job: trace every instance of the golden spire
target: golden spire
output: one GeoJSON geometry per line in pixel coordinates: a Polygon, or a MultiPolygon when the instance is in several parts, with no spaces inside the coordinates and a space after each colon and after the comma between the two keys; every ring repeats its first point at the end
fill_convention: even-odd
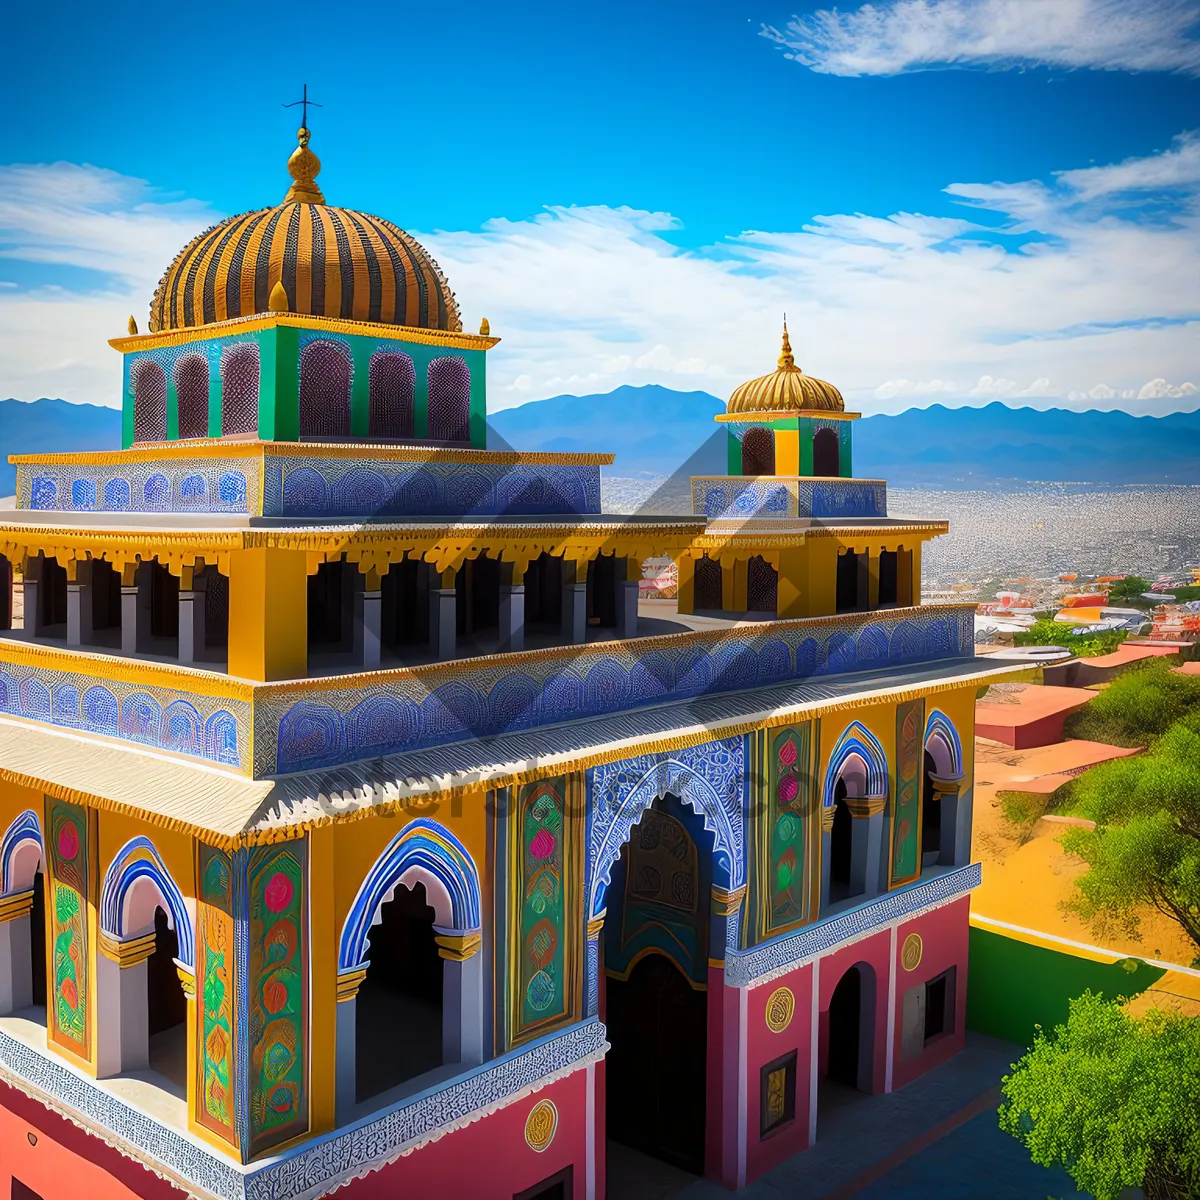
{"type": "Polygon", "coordinates": [[[135,319],[133,315],[130,315],[128,319],[128,324],[127,326],[129,335],[133,336],[138,334],[138,327],[135,319]]]}
{"type": "Polygon", "coordinates": [[[797,370],[789,338],[786,322],[786,313],[783,320],[782,348],[778,363],[779,370],[797,370]]]}
{"type": "Polygon", "coordinates": [[[301,127],[297,134],[299,144],[288,160],[287,168],[294,181],[285,196],[284,203],[292,203],[325,204],[325,199],[315,180],[321,169],[320,159],[309,149],[310,131],[305,127],[301,127]]]}
{"type": "Polygon", "coordinates": [[[481,323],[479,333],[483,336],[490,336],[490,323],[486,317],[481,320],[481,323]]]}

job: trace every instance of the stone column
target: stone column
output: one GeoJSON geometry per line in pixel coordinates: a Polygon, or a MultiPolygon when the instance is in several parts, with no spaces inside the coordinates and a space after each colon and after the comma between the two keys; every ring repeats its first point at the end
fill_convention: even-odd
{"type": "Polygon", "coordinates": [[[40,583],[40,570],[39,559],[30,555],[22,576],[22,625],[24,634],[28,637],[35,637],[39,634],[40,614],[39,593],[40,583]]]}
{"type": "Polygon", "coordinates": [[[379,572],[371,569],[361,578],[362,588],[355,586],[353,618],[353,657],[366,670],[378,670],[381,659],[382,597],[379,572]]]}
{"type": "Polygon", "coordinates": [[[638,615],[638,606],[640,595],[640,577],[635,573],[630,576],[636,560],[626,560],[626,579],[617,581],[617,636],[621,638],[632,638],[637,636],[638,615]]]}
{"type": "Polygon", "coordinates": [[[853,820],[851,874],[850,890],[853,897],[870,898],[879,893],[880,867],[883,841],[882,835],[887,796],[883,795],[846,800],[853,820]]]}
{"type": "Polygon", "coordinates": [[[821,818],[821,873],[820,900],[818,916],[822,914],[829,904],[830,884],[832,829],[836,806],[832,804],[822,807],[821,818]]]}
{"type": "Polygon", "coordinates": [[[589,1018],[599,1016],[600,940],[607,910],[601,910],[599,914],[590,918],[586,924],[584,1017],[589,1018]]]}
{"type": "Polygon", "coordinates": [[[201,569],[184,566],[181,572],[179,598],[179,660],[181,664],[191,665],[204,660],[206,636],[206,591],[201,569]]]}
{"type": "Polygon", "coordinates": [[[857,588],[857,611],[867,611],[871,606],[871,559],[868,547],[861,552],[857,554],[857,569],[858,573],[857,588]]]}
{"type": "Polygon", "coordinates": [[[443,930],[435,926],[435,937],[443,962],[443,1021],[442,1064],[458,1063],[475,1066],[483,1061],[483,979],[480,931],[443,930]]]}
{"type": "Polygon", "coordinates": [[[29,1008],[33,1002],[33,991],[31,945],[31,914],[34,892],[30,890],[0,897],[0,1017],[29,1008]]]}
{"type": "Polygon", "coordinates": [[[564,560],[562,570],[562,580],[561,640],[567,644],[583,644],[586,639],[586,566],[564,560]],[[583,581],[578,580],[583,575],[583,581]]]}
{"type": "Polygon", "coordinates": [[[356,1085],[356,1000],[358,991],[366,977],[366,966],[338,974],[335,1035],[336,1046],[335,1118],[339,1125],[347,1123],[357,1106],[356,1085]]]}
{"type": "Polygon", "coordinates": [[[440,587],[430,588],[430,647],[436,660],[443,661],[455,658],[457,653],[457,611],[455,583],[457,572],[454,568],[441,572],[440,587]]]}
{"type": "Polygon", "coordinates": [[[130,656],[147,652],[150,647],[150,573],[153,565],[146,563],[131,563],[122,566],[121,607],[121,653],[130,656]]]}
{"type": "Polygon", "coordinates": [[[867,607],[871,610],[878,609],[879,602],[880,550],[868,549],[868,586],[867,607]]]}
{"type": "Polygon", "coordinates": [[[525,646],[525,592],[523,572],[513,568],[509,582],[502,582],[500,589],[499,626],[500,650],[508,652],[524,651],[525,646]]]}
{"type": "Polygon", "coordinates": [[[67,565],[67,647],[78,647],[92,641],[92,608],[91,563],[74,560],[67,565]]]}
{"type": "Polygon", "coordinates": [[[96,999],[99,1034],[97,1042],[97,1078],[105,1078],[149,1067],[149,1025],[147,972],[146,963],[155,950],[155,932],[124,940],[115,939],[102,931],[99,940],[100,953],[96,957],[96,999]]]}

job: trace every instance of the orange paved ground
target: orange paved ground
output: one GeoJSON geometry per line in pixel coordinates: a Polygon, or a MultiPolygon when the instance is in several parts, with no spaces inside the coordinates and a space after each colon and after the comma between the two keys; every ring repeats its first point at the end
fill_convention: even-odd
{"type": "MultiPolygon", "coordinates": [[[[1091,927],[1072,914],[1064,914],[1057,906],[1072,895],[1074,880],[1084,871],[1084,863],[1063,851],[1057,840],[1067,827],[1063,820],[1038,820],[1023,845],[1019,834],[1004,817],[997,798],[997,790],[1019,790],[1022,784],[1044,774],[1059,772],[1127,752],[1093,743],[1069,742],[1017,752],[987,739],[976,739],[973,857],[983,864],[983,880],[971,899],[973,913],[1120,953],[1188,965],[1198,952],[1178,926],[1153,910],[1143,912],[1141,940],[1115,933],[1099,940],[1091,927]]],[[[1153,990],[1162,993],[1165,1002],[1174,993],[1200,1013],[1200,978],[1166,975],[1153,990]]]]}

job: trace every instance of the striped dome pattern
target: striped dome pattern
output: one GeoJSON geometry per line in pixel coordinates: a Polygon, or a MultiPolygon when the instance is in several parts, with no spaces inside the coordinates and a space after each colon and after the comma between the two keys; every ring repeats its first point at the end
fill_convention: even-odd
{"type": "Polygon", "coordinates": [[[770,374],[742,383],[731,395],[727,408],[728,414],[746,414],[760,412],[844,411],[844,401],[840,392],[834,385],[804,373],[795,363],[785,323],[784,327],[781,353],[776,370],[770,374]]]}
{"type": "Polygon", "coordinates": [[[388,221],[352,210],[289,200],[281,205],[229,218],[196,237],[175,259],[158,285],[151,305],[149,329],[154,332],[192,327],[268,312],[270,294],[277,281],[283,284],[291,313],[459,332],[461,321],[455,297],[436,262],[415,239],[388,221]]]}

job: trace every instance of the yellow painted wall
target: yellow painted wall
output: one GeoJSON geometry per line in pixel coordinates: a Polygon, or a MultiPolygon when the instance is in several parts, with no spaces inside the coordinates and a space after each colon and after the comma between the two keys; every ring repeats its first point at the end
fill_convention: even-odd
{"type": "Polygon", "coordinates": [[[28,809],[37,814],[40,826],[45,820],[43,794],[38,790],[13,783],[0,780],[0,839],[14,820],[23,812],[28,809]]]}
{"type": "Polygon", "coordinates": [[[682,556],[678,562],[678,613],[689,614],[694,612],[694,589],[695,559],[690,556],[682,556]]]}
{"type": "Polygon", "coordinates": [[[777,429],[775,433],[775,475],[780,476],[799,476],[800,469],[799,433],[797,429],[777,429]]]}
{"type": "Polygon", "coordinates": [[[161,827],[134,816],[103,810],[99,815],[98,860],[101,881],[117,853],[129,840],[139,836],[145,836],[153,843],[175,883],[186,899],[193,901],[196,895],[193,839],[190,835],[161,827]]]}
{"type": "Polygon", "coordinates": [[[228,674],[256,681],[268,681],[301,678],[307,673],[307,555],[303,550],[249,549],[230,553],[228,674]]]}

